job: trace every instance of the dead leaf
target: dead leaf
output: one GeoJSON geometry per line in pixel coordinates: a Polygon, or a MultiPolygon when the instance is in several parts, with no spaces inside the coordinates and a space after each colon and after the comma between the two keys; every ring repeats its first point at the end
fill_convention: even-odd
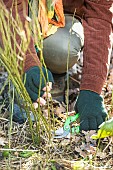
{"type": "Polygon", "coordinates": [[[5,145],[7,142],[5,138],[1,137],[0,138],[0,144],[1,146],[5,146],[5,145]]]}
{"type": "Polygon", "coordinates": [[[67,117],[64,113],[66,112],[66,109],[62,106],[58,107],[54,109],[54,114],[63,119],[66,120],[66,116],[67,117]]]}

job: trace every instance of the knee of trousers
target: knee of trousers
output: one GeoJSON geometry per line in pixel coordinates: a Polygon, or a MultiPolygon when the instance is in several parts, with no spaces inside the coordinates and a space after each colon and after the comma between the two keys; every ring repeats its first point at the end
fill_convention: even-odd
{"type": "MultiPolygon", "coordinates": [[[[57,32],[54,34],[44,39],[43,46],[43,51],[45,63],[50,70],[51,72],[59,74],[64,73],[67,71],[67,65],[68,63],[68,68],[71,68],[77,61],[80,55],[81,48],[83,47],[83,42],[82,37],[78,34],[80,33],[76,32],[76,24],[82,25],[78,19],[72,17],[74,16],[71,15],[65,15],[65,23],[66,23],[64,28],[58,28],[57,32]]],[[[77,28],[78,29],[80,28],[77,28]]]]}

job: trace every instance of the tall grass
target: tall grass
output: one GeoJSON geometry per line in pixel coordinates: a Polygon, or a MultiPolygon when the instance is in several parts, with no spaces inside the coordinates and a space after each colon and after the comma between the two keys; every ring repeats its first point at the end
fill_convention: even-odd
{"type": "MultiPolygon", "coordinates": [[[[4,5],[0,1],[0,30],[2,42],[2,46],[0,46],[0,61],[5,68],[8,74],[8,78],[10,82],[11,81],[14,86],[15,91],[18,93],[20,101],[22,101],[23,106],[27,115],[30,129],[32,137],[33,142],[37,140],[39,143],[40,139],[40,134],[45,133],[46,137],[50,139],[50,127],[47,119],[43,116],[40,106],[36,109],[34,108],[31,100],[28,94],[24,85],[23,76],[23,71],[25,56],[25,54],[29,46],[30,38],[31,35],[32,37],[32,31],[36,33],[34,38],[37,46],[40,51],[42,65],[44,65],[43,54],[42,50],[43,46],[43,39],[38,21],[36,16],[32,13],[34,20],[32,30],[29,21],[25,23],[26,34],[23,25],[17,11],[15,19],[13,17],[11,11],[9,12],[4,5]],[[36,126],[35,130],[33,127],[33,123],[30,116],[30,111],[33,113],[36,125],[36,126]],[[16,38],[18,36],[17,35],[19,36],[21,40],[21,44],[19,46],[16,38]],[[12,46],[12,41],[14,42],[12,46]]],[[[11,104],[10,121],[11,126],[12,126],[13,105],[14,103],[14,90],[13,92],[13,96],[11,97],[10,104],[11,104]]],[[[10,134],[11,132],[11,127],[10,128],[10,134]]]]}

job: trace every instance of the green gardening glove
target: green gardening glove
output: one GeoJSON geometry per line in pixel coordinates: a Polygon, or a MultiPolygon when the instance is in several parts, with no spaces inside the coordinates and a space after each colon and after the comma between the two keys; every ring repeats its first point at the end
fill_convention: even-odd
{"type": "Polygon", "coordinates": [[[33,66],[35,67],[32,67],[27,71],[25,75],[26,77],[25,81],[25,85],[26,89],[29,94],[30,97],[33,102],[34,102],[38,99],[37,98],[41,97],[44,93],[44,91],[42,89],[46,86],[47,82],[52,82],[52,83],[54,82],[52,74],[48,69],[46,74],[46,69],[44,67],[40,68],[37,66],[33,66]],[[41,81],[40,96],[39,95],[39,91],[40,81],[41,81]],[[42,75],[42,79],[41,80],[41,75],[42,75]],[[41,70],[42,68],[42,72],[41,74],[41,70]]]}
{"type": "Polygon", "coordinates": [[[107,117],[107,112],[105,108],[102,96],[101,96],[98,94],[94,92],[87,90],[81,90],[76,103],[75,107],[75,111],[80,114],[80,130],[86,130],[84,131],[93,130],[97,130],[100,124],[105,121],[106,115],[107,117]]]}

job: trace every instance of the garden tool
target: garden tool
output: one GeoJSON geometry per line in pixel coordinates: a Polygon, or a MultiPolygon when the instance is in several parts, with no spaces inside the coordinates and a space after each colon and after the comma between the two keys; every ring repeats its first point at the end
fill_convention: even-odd
{"type": "Polygon", "coordinates": [[[76,133],[80,133],[79,132],[80,127],[79,126],[71,127],[71,124],[76,121],[79,117],[79,113],[76,114],[72,116],[69,116],[66,120],[64,124],[63,128],[59,128],[59,129],[55,131],[55,134],[54,138],[61,139],[59,138],[64,138],[70,134],[71,132],[72,134],[76,132],[76,133]]]}

